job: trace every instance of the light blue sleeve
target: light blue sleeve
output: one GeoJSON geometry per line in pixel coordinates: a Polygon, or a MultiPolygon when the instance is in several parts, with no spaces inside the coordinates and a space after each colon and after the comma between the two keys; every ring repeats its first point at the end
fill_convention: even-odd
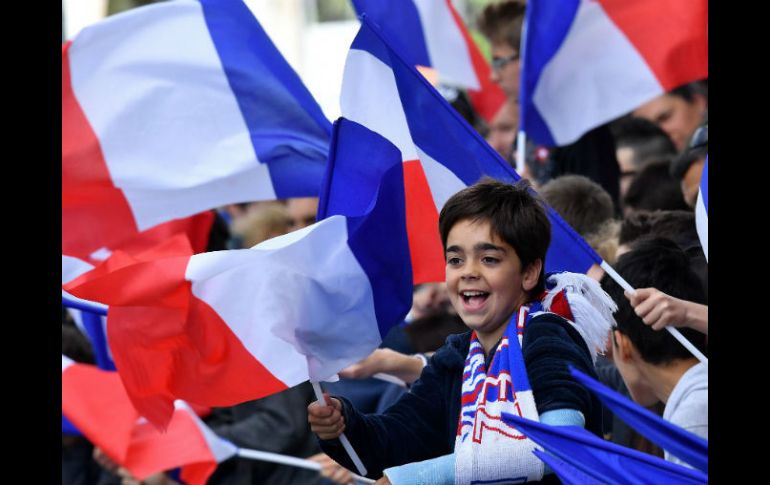
{"type": "MultiPolygon", "coordinates": [[[[436,458],[385,469],[384,473],[393,485],[454,485],[455,466],[454,461],[454,453],[436,458]]],[[[583,414],[577,410],[569,409],[561,409],[545,412],[540,417],[541,423],[553,426],[574,426],[585,427],[585,420],[583,414]]],[[[545,473],[553,473],[549,466],[545,464],[545,473]]]]}

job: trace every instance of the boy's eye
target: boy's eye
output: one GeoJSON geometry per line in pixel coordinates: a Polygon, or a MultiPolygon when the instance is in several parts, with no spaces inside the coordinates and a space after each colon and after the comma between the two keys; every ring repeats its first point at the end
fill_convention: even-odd
{"type": "Polygon", "coordinates": [[[487,264],[495,264],[499,262],[499,259],[495,257],[487,256],[486,256],[482,258],[482,263],[487,264]]]}
{"type": "Polygon", "coordinates": [[[461,260],[462,261],[459,257],[448,257],[447,260],[447,264],[451,266],[455,266],[461,264],[461,260]]]}

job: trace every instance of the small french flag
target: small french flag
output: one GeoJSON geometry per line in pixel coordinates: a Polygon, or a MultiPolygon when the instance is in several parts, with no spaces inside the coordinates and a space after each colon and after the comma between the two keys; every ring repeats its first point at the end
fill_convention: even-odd
{"type": "Polygon", "coordinates": [[[708,155],[704,165],[695,207],[696,223],[697,232],[707,261],[708,261],[708,155]]]}

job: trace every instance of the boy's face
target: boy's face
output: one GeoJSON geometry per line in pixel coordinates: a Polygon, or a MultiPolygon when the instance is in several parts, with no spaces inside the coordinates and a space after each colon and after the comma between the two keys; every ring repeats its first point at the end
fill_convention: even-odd
{"type": "Polygon", "coordinates": [[[449,232],[447,239],[446,260],[446,283],[452,305],[467,327],[476,331],[481,341],[486,338],[495,341],[501,337],[513,312],[527,300],[529,291],[536,285],[540,267],[534,263],[524,272],[521,267],[521,261],[513,248],[492,231],[489,221],[471,221],[466,219],[455,224],[449,232]]]}

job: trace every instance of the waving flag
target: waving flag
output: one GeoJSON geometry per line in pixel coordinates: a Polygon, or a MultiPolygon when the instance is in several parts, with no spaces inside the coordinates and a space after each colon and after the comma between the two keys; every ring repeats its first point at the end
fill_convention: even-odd
{"type": "Polygon", "coordinates": [[[615,444],[598,437],[583,428],[572,426],[550,426],[507,413],[502,413],[503,421],[515,427],[531,439],[561,460],[584,473],[605,483],[629,484],[646,483],[687,484],[706,484],[708,480],[707,474],[667,461],[655,456],[615,444]]]}
{"type": "MultiPolygon", "coordinates": [[[[351,47],[345,67],[341,97],[342,115],[384,137],[400,150],[403,163],[408,236],[414,279],[414,283],[444,280],[445,264],[438,230],[438,213],[450,196],[486,176],[509,182],[516,182],[520,177],[455,111],[427,81],[396,50],[383,33],[364,16],[361,28],[351,47]]],[[[553,229],[551,245],[545,262],[547,271],[566,270],[584,273],[594,264],[601,264],[602,259],[550,208],[549,214],[553,229]]]]}
{"type": "Polygon", "coordinates": [[[520,104],[523,130],[536,141],[549,146],[570,144],[591,129],[620,116],[655,97],[683,84],[708,77],[707,22],[707,1],[674,2],[663,0],[565,0],[558,2],[536,1],[527,4],[520,104]]]}
{"type": "MultiPolygon", "coordinates": [[[[366,160],[384,165],[365,167],[381,175],[374,184],[353,186],[339,183],[335,175],[341,158],[335,148],[330,165],[335,171],[328,176],[322,204],[327,218],[299,231],[265,241],[250,249],[222,251],[193,255],[180,236],[137,256],[116,251],[105,263],[65,286],[75,296],[110,304],[109,338],[115,361],[131,400],[144,417],[161,427],[169,421],[174,399],[216,406],[226,406],[272,394],[309,379],[321,381],[369,354],[392,326],[401,322],[411,306],[411,272],[408,264],[393,265],[393,261],[408,261],[404,205],[403,170],[397,150],[376,134],[357,129],[352,142],[360,149],[382,154],[366,160]]],[[[346,171],[362,167],[360,155],[342,160],[346,171]]],[[[336,147],[354,146],[338,139],[336,147]]]]}
{"type": "Polygon", "coordinates": [[[393,0],[384,2],[380,0],[353,0],[353,4],[359,16],[364,14],[386,32],[389,37],[400,44],[400,51],[409,54],[408,58],[415,66],[432,68],[437,72],[439,83],[467,89],[472,106],[489,123],[506,101],[505,95],[499,86],[490,80],[491,70],[450,0],[393,0]]]}
{"type": "Polygon", "coordinates": [[[241,0],[180,0],[138,8],[110,17],[84,30],[62,49],[62,253],[84,259],[103,248],[111,250],[130,237],[155,225],[230,203],[318,195],[332,127],[317,104],[241,0]]]}
{"type": "Polygon", "coordinates": [[[203,485],[219,463],[235,454],[235,446],[219,438],[200,420],[189,406],[179,400],[175,404],[175,410],[165,433],[161,433],[140,417],[131,404],[117,373],[102,371],[90,365],[75,363],[62,355],[62,413],[81,428],[85,436],[117,463],[127,469],[136,478],[141,480],[153,474],[181,466],[181,478],[189,485],[203,485]]]}
{"type": "Polygon", "coordinates": [[[130,402],[117,373],[102,370],[90,365],[76,363],[62,354],[62,415],[94,444],[99,447],[114,461],[121,463],[125,460],[133,428],[139,415],[130,402]]]}
{"type": "Polygon", "coordinates": [[[606,483],[583,472],[577,468],[551,454],[536,449],[532,452],[542,460],[545,464],[549,466],[559,478],[563,485],[602,485],[606,483]]]}
{"type": "Polygon", "coordinates": [[[705,162],[701,179],[697,198],[695,211],[697,232],[707,261],[708,261],[708,155],[705,162]]]}
{"type": "Polygon", "coordinates": [[[592,378],[575,369],[570,369],[571,374],[580,382],[597,395],[605,406],[644,436],[673,455],[702,471],[708,473],[708,441],[665,420],[614,391],[592,378]]]}

